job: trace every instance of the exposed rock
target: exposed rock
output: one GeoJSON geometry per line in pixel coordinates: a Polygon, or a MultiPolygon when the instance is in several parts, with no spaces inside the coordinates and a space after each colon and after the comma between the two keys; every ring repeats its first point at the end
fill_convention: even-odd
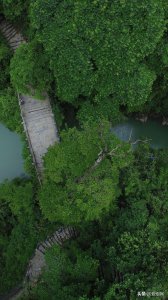
{"type": "Polygon", "coordinates": [[[163,118],[162,124],[163,126],[168,125],[168,118],[164,117],[163,118]]]}
{"type": "Polygon", "coordinates": [[[136,120],[137,120],[144,123],[147,122],[148,118],[148,116],[143,114],[138,116],[137,115],[136,120]]]}

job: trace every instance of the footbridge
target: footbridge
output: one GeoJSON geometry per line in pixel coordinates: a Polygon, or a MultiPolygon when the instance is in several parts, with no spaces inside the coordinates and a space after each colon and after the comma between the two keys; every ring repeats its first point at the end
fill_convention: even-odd
{"type": "MultiPolygon", "coordinates": [[[[59,136],[57,127],[52,110],[49,98],[46,93],[45,100],[39,100],[30,95],[24,95],[18,94],[18,98],[24,129],[25,130],[30,150],[37,173],[38,178],[41,183],[43,171],[43,158],[47,151],[49,147],[59,142],[59,136]]],[[[15,52],[20,45],[27,42],[26,41],[20,32],[18,32],[16,28],[1,16],[0,17],[0,30],[7,41],[12,50],[15,52]]]]}

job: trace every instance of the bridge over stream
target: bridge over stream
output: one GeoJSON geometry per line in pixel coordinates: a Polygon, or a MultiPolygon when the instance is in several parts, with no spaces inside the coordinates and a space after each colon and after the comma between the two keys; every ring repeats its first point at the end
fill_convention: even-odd
{"type": "MultiPolygon", "coordinates": [[[[52,110],[50,102],[49,97],[46,95],[44,100],[38,100],[32,96],[26,95],[18,95],[19,104],[25,132],[26,132],[30,150],[37,173],[39,181],[41,180],[43,172],[43,158],[47,151],[50,146],[59,141],[59,136],[57,127],[52,110]]],[[[9,45],[15,53],[16,50],[21,44],[26,42],[21,33],[16,30],[13,25],[8,22],[0,15],[0,30],[7,41],[9,45]]]]}

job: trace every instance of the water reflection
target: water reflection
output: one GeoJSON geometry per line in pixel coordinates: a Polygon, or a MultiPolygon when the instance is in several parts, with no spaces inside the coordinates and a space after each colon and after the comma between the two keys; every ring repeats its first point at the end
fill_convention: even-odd
{"type": "Polygon", "coordinates": [[[168,146],[168,126],[163,126],[160,122],[152,120],[148,120],[145,124],[139,121],[131,119],[128,120],[113,127],[112,130],[120,139],[124,141],[128,141],[129,137],[132,142],[137,140],[138,139],[145,139],[147,138],[150,142],[152,148],[167,148],[168,146]]]}
{"type": "Polygon", "coordinates": [[[22,152],[23,144],[18,134],[14,133],[7,129],[4,125],[0,124],[0,182],[1,182],[6,179],[10,179],[10,180],[16,177],[24,176],[26,175],[24,169],[24,161],[22,157],[22,152]]]}

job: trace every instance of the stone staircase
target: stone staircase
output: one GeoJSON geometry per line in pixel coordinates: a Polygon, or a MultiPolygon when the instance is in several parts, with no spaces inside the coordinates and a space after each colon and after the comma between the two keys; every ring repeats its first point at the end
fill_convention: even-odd
{"type": "Polygon", "coordinates": [[[23,37],[13,26],[13,25],[7,22],[6,21],[1,15],[0,17],[0,30],[5,37],[9,45],[13,50],[14,52],[20,45],[21,44],[25,42],[25,41],[23,37]]]}
{"type": "Polygon", "coordinates": [[[62,227],[57,230],[53,235],[49,237],[43,242],[38,245],[35,251],[35,253],[33,257],[30,261],[27,270],[25,278],[25,282],[27,282],[30,284],[35,283],[38,279],[43,269],[45,268],[46,264],[45,259],[45,255],[44,255],[47,249],[51,248],[52,246],[57,245],[63,246],[63,243],[67,240],[77,237],[77,234],[74,228],[69,226],[70,227],[62,227]]]}
{"type": "Polygon", "coordinates": [[[26,273],[25,277],[22,283],[18,286],[14,288],[7,294],[2,296],[2,299],[0,296],[0,300],[17,300],[22,299],[27,295],[29,294],[29,290],[36,284],[43,270],[46,266],[45,258],[45,254],[46,250],[55,245],[58,245],[63,246],[63,243],[67,240],[77,237],[77,233],[73,227],[69,226],[67,227],[62,227],[57,230],[54,234],[49,237],[43,242],[38,245],[35,251],[35,252],[34,256],[30,259],[26,273]]]}
{"type": "Polygon", "coordinates": [[[75,237],[76,235],[76,233],[73,227],[65,227],[67,228],[61,227],[50,237],[49,238],[39,245],[37,247],[36,251],[40,251],[43,255],[47,249],[51,247],[55,244],[62,246],[64,242],[72,237],[75,237]]]}
{"type": "MultiPolygon", "coordinates": [[[[49,99],[47,95],[45,99],[40,101],[30,96],[24,95],[18,95],[18,98],[24,129],[26,133],[29,144],[29,146],[33,159],[37,172],[38,178],[40,178],[43,172],[43,156],[47,151],[48,147],[59,141],[59,137],[57,128],[52,111],[49,99]]],[[[77,234],[74,228],[70,226],[66,227],[61,227],[43,242],[38,245],[32,258],[29,263],[24,280],[24,283],[33,284],[37,281],[43,269],[46,265],[45,258],[45,254],[46,250],[50,248],[54,245],[58,245],[63,246],[63,243],[67,240],[77,237],[77,234]]],[[[9,23],[8,23],[0,13],[0,30],[6,39],[11,48],[14,52],[21,44],[26,42],[22,35],[9,23]]],[[[26,288],[23,284],[23,287],[20,287],[11,293],[8,294],[5,299],[18,299],[25,291],[26,288]]],[[[39,180],[41,183],[41,179],[39,180]]]]}

